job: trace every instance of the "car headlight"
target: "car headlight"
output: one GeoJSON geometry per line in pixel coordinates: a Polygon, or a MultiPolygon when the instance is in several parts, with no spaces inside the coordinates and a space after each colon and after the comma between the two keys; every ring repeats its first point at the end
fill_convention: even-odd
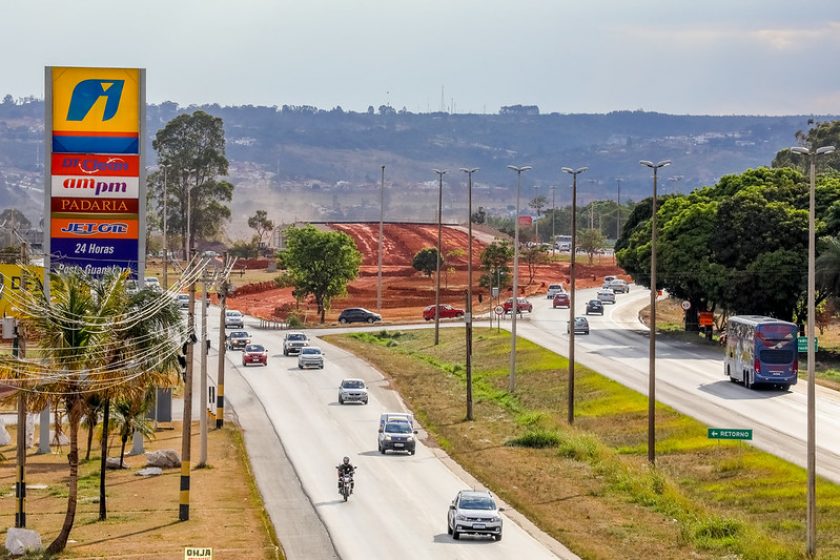
{"type": "Polygon", "coordinates": [[[497,522],[501,521],[501,518],[498,516],[494,516],[489,520],[492,522],[497,522]]]}
{"type": "Polygon", "coordinates": [[[389,435],[385,435],[384,439],[387,441],[389,441],[393,438],[389,435]]]}
{"type": "Polygon", "coordinates": [[[407,441],[413,441],[414,439],[415,438],[411,435],[410,435],[408,436],[407,437],[407,441]]]}
{"type": "Polygon", "coordinates": [[[460,514],[456,514],[455,516],[455,520],[458,521],[462,521],[466,520],[466,517],[460,514]]]}

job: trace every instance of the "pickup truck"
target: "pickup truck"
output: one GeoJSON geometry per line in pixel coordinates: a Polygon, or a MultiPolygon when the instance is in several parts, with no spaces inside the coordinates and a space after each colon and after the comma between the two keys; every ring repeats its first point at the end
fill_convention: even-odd
{"type": "Polygon", "coordinates": [[[293,354],[299,354],[302,348],[309,345],[309,340],[306,334],[301,332],[290,332],[285,335],[283,343],[283,353],[285,357],[293,354]]]}

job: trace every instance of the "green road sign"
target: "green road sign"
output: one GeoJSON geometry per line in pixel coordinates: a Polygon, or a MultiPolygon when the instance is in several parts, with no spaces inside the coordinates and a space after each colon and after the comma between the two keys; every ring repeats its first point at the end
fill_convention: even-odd
{"type": "Polygon", "coordinates": [[[708,439],[752,440],[753,430],[751,429],[732,429],[712,428],[708,428],[708,439]]]}
{"type": "MultiPolygon", "coordinates": [[[[797,337],[797,347],[799,353],[807,353],[807,337],[797,337]]],[[[818,337],[814,336],[814,351],[816,352],[818,349],[818,337]]]]}

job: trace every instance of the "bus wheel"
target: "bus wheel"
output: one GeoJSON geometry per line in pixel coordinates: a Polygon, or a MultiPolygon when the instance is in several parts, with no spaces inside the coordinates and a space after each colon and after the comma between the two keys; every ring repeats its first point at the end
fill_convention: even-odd
{"type": "Polygon", "coordinates": [[[788,384],[781,384],[780,387],[781,390],[786,392],[789,391],[790,385],[788,384]]]}

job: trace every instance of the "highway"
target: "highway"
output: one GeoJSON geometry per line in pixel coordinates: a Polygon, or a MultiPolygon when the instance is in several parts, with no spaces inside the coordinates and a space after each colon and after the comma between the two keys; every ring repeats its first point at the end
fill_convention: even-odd
{"type": "MultiPolygon", "coordinates": [[[[509,559],[515,557],[534,559],[578,558],[562,546],[523,520],[528,532],[513,521],[522,517],[507,508],[504,514],[504,534],[501,542],[466,536],[457,542],[447,534],[446,517],[449,504],[458,490],[481,486],[448,459],[442,451],[424,446],[422,428],[415,455],[389,453],[382,456],[377,450],[377,431],[380,412],[405,410],[398,396],[376,370],[360,358],[317,340],[313,341],[326,351],[326,364],[323,370],[298,370],[296,357],[284,357],[282,353],[282,332],[254,329],[255,320],[248,319],[245,327],[253,336],[253,342],[265,345],[270,353],[268,366],[242,366],[239,351],[228,352],[227,392],[235,410],[244,388],[240,387],[237,395],[232,392],[241,379],[260,402],[247,403],[248,412],[261,405],[272,428],[256,447],[280,444],[271,441],[272,430],[278,436],[305,494],[323,523],[339,557],[345,560],[396,557],[406,559],[509,559]],[[370,404],[338,405],[337,386],[346,376],[366,379],[370,392],[370,404]],[[357,467],[356,491],[346,504],[338,493],[335,467],[346,454],[357,467]]],[[[255,466],[257,481],[264,495],[279,482],[271,471],[255,466]]],[[[208,313],[211,341],[218,337],[218,309],[208,313]]],[[[295,524],[295,520],[277,519],[272,515],[275,524],[295,524]]],[[[258,428],[242,422],[246,435],[258,428]]],[[[284,543],[283,531],[277,531],[284,543]]]]}
{"type": "MultiPolygon", "coordinates": [[[[665,340],[658,336],[656,344],[656,399],[712,427],[754,429],[752,445],[802,466],[806,467],[806,382],[802,379],[787,392],[762,388],[751,390],[730,382],[723,372],[722,349],[665,340]]],[[[645,395],[648,389],[648,329],[638,321],[638,312],[650,302],[650,291],[635,285],[628,294],[616,294],[616,305],[606,304],[604,316],[589,315],[591,335],[576,335],[576,361],[645,395]]],[[[840,395],[837,391],[816,386],[817,473],[840,484],[840,395]]],[[[568,356],[568,336],[565,332],[569,309],[552,309],[550,300],[543,297],[530,299],[534,305],[533,315],[517,322],[517,334],[564,356],[568,356]]],[[[595,297],[595,289],[577,291],[576,297],[577,315],[583,315],[586,301],[595,297]]]]}
{"type": "MultiPolygon", "coordinates": [[[[316,339],[312,341],[326,350],[326,367],[322,370],[298,370],[296,358],[282,356],[282,331],[259,330],[251,318],[246,325],[256,341],[270,349],[269,367],[242,367],[238,352],[228,352],[229,386],[245,393],[246,386],[265,413],[261,429],[269,435],[261,445],[281,445],[304,492],[339,557],[346,560],[389,557],[465,559],[478,558],[577,558],[561,544],[542,533],[514,511],[505,511],[504,539],[500,542],[472,538],[456,542],[446,532],[446,510],[456,491],[478,485],[440,450],[424,446],[422,427],[415,456],[377,453],[377,426],[380,412],[405,409],[398,396],[366,361],[316,339]],[[338,405],[337,386],[345,376],[365,379],[371,392],[369,405],[338,405]],[[345,454],[358,466],[356,492],[345,504],[336,490],[335,466],[345,454]]],[[[787,392],[763,389],[753,391],[732,383],[724,376],[720,349],[657,339],[657,399],[713,428],[753,428],[753,445],[800,465],[805,466],[805,381],[801,381],[787,392]]],[[[629,294],[617,294],[615,305],[605,305],[605,316],[589,316],[591,335],[576,335],[576,361],[646,395],[648,384],[648,331],[638,320],[638,313],[649,301],[649,291],[634,285],[629,294]]],[[[817,387],[817,462],[819,474],[840,483],[840,397],[837,392],[817,387]]],[[[533,297],[534,313],[521,315],[517,334],[562,355],[568,355],[567,309],[553,309],[547,297],[533,297]]],[[[278,481],[255,464],[255,473],[264,497],[278,481]]],[[[380,330],[383,326],[309,330],[310,336],[357,330],[380,330]]],[[[579,316],[596,290],[580,290],[576,296],[579,316]]],[[[218,312],[210,308],[211,340],[218,340],[218,312]]],[[[295,522],[272,515],[275,525],[295,522]]],[[[427,323],[392,328],[429,328],[427,323]]],[[[463,328],[463,324],[447,322],[444,328],[463,328]]],[[[238,397],[228,391],[235,409],[238,397]]],[[[475,327],[489,326],[487,322],[476,321],[475,327]]],[[[243,424],[247,434],[255,429],[243,424]]],[[[257,403],[248,403],[248,413],[257,403]]]]}

